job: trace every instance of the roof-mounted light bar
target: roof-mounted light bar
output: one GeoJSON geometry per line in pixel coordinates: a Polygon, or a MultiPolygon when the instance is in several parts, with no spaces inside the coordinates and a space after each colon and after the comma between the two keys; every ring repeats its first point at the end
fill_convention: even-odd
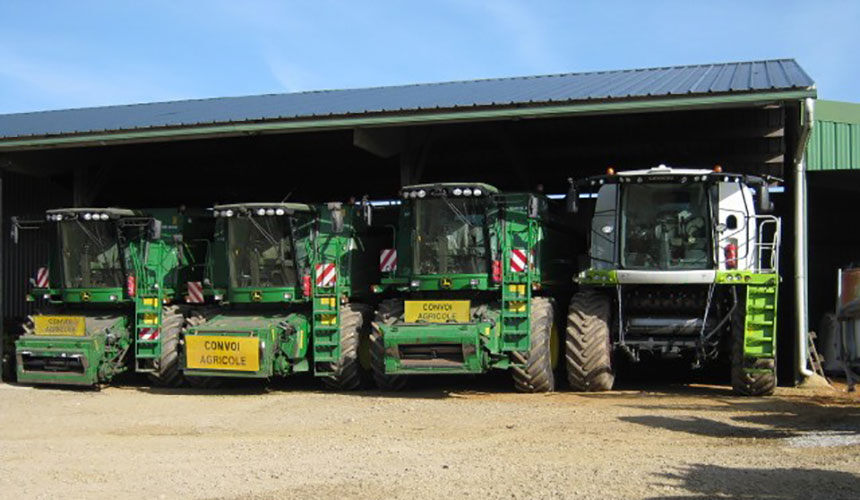
{"type": "Polygon", "coordinates": [[[46,215],[46,220],[57,222],[64,220],[71,220],[82,219],[86,221],[106,221],[111,218],[108,213],[100,212],[85,212],[83,213],[69,212],[64,214],[58,213],[50,213],[46,215]]]}
{"type": "Polygon", "coordinates": [[[463,186],[449,187],[413,188],[401,190],[401,197],[405,200],[409,199],[424,198],[428,196],[435,197],[445,197],[449,196],[458,197],[481,197],[488,194],[485,190],[478,186],[467,186],[463,186]]]}
{"type": "Polygon", "coordinates": [[[231,208],[218,210],[213,210],[213,217],[232,217],[238,213],[242,215],[271,216],[283,216],[287,214],[287,211],[282,207],[258,207],[254,208],[242,208],[235,210],[231,208]]]}

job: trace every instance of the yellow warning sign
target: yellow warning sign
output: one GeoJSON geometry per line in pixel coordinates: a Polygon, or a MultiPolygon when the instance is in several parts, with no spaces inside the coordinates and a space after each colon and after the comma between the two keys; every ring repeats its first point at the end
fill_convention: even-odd
{"type": "Polygon", "coordinates": [[[38,335],[53,336],[86,336],[86,322],[85,317],[79,316],[60,316],[38,315],[34,317],[34,334],[38,335]]]}
{"type": "Polygon", "coordinates": [[[212,336],[189,335],[185,337],[186,353],[186,369],[245,371],[259,371],[259,340],[255,337],[212,336]]]}
{"type": "Polygon", "coordinates": [[[405,322],[410,323],[424,322],[441,323],[449,322],[466,323],[470,322],[470,301],[466,300],[454,300],[450,301],[405,301],[405,322]]]}

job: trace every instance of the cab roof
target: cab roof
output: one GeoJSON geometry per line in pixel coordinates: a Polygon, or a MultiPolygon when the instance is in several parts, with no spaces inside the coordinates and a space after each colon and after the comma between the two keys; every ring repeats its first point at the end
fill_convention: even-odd
{"type": "Polygon", "coordinates": [[[647,175],[651,176],[656,175],[706,175],[714,173],[716,172],[714,170],[702,169],[695,169],[673,168],[663,164],[661,164],[656,167],[649,169],[634,170],[619,172],[615,175],[624,176],[636,176],[647,175]]]}
{"type": "Polygon", "coordinates": [[[253,210],[261,208],[271,208],[275,209],[280,208],[290,212],[313,212],[314,210],[311,205],[300,203],[258,202],[249,202],[247,203],[239,203],[215,205],[212,209],[217,210],[222,210],[229,209],[238,210],[242,209],[249,210],[253,210]]]}
{"type": "Polygon", "coordinates": [[[121,208],[111,207],[93,208],[75,207],[73,208],[65,208],[51,209],[46,211],[47,214],[67,214],[72,213],[76,214],[91,213],[106,213],[112,217],[132,217],[143,216],[139,211],[121,208]]]}
{"type": "Polygon", "coordinates": [[[500,192],[498,188],[488,184],[479,182],[443,182],[439,183],[428,183],[403,186],[400,191],[420,189],[447,188],[452,189],[458,187],[462,189],[467,188],[473,189],[477,187],[489,194],[496,194],[500,192]]]}

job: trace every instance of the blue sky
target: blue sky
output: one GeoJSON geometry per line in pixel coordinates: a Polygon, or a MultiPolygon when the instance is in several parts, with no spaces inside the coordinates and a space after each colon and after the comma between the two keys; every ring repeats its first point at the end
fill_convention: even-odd
{"type": "Polygon", "coordinates": [[[523,75],[794,57],[817,82],[820,98],[860,102],[860,1],[628,1],[406,0],[226,1],[63,1],[1,0],[0,5],[0,113],[170,100],[523,75]]]}

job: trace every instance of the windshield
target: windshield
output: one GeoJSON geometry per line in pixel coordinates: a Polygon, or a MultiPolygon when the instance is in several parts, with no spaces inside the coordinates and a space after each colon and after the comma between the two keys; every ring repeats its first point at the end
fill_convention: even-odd
{"type": "Polygon", "coordinates": [[[230,274],[231,285],[238,288],[255,287],[277,287],[294,286],[296,282],[296,273],[293,252],[289,236],[289,218],[278,216],[239,216],[229,219],[229,233],[228,237],[230,274]]]}
{"type": "Polygon", "coordinates": [[[435,198],[415,201],[416,228],[415,237],[414,268],[421,274],[469,274],[486,273],[488,269],[485,218],[487,203],[485,199],[449,198],[435,198]]]}
{"type": "Polygon", "coordinates": [[[622,219],[621,265],[628,269],[652,269],[669,270],[710,268],[708,226],[708,206],[705,186],[701,184],[644,184],[623,186],[622,219]]]}
{"type": "Polygon", "coordinates": [[[115,224],[107,221],[90,221],[70,220],[59,223],[65,288],[114,288],[123,286],[124,279],[121,253],[117,241],[115,224]]]}

